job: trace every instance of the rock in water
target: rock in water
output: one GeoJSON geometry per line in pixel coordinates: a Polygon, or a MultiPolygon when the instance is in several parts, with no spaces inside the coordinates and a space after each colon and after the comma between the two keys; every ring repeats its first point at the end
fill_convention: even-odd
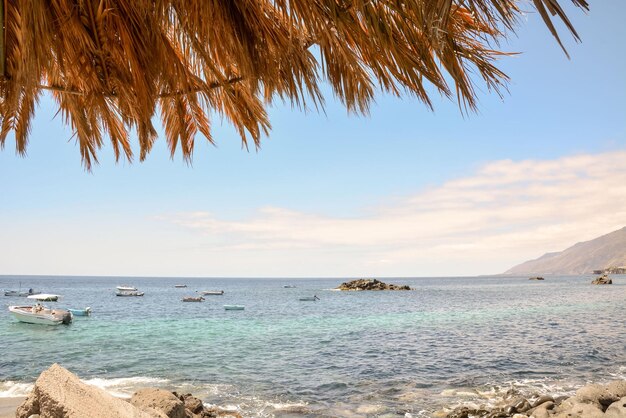
{"type": "Polygon", "coordinates": [[[611,284],[612,284],[612,279],[609,278],[608,275],[605,274],[599,277],[598,277],[592,281],[592,284],[598,285],[611,284]]]}
{"type": "Polygon", "coordinates": [[[359,279],[343,283],[337,288],[338,290],[349,291],[376,290],[411,290],[409,286],[405,285],[399,286],[401,285],[387,284],[376,279],[359,279]]]}
{"type": "Polygon", "coordinates": [[[151,413],[142,411],[124,400],[116,398],[101,389],[84,383],[75,375],[57,364],[53,364],[50,368],[41,373],[35,384],[32,392],[16,412],[16,418],[27,418],[36,414],[46,418],[126,418],[130,417],[137,418],[152,418],[165,416],[155,411],[151,413]]]}
{"type": "Polygon", "coordinates": [[[137,391],[130,400],[130,403],[140,409],[145,410],[151,408],[164,413],[169,418],[185,418],[185,404],[173,393],[162,389],[152,388],[148,388],[137,391]]]}

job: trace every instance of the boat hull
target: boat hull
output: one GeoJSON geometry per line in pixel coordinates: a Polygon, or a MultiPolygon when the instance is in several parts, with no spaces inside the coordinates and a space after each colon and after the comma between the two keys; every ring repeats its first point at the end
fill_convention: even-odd
{"type": "Polygon", "coordinates": [[[39,294],[35,295],[31,295],[26,297],[29,299],[33,299],[39,301],[58,301],[59,296],[58,295],[44,294],[39,294]]]}
{"type": "Polygon", "coordinates": [[[32,324],[55,326],[63,324],[69,324],[72,320],[72,314],[68,311],[46,309],[44,313],[39,313],[33,312],[33,307],[27,306],[10,306],[9,310],[14,317],[20,322],[32,324]]]}
{"type": "Polygon", "coordinates": [[[116,292],[116,296],[123,297],[139,297],[144,296],[144,293],[142,292],[134,292],[126,291],[116,292]]]}
{"type": "Polygon", "coordinates": [[[91,314],[91,308],[87,308],[83,309],[68,309],[68,311],[72,313],[73,316],[90,316],[91,314]]]}
{"type": "Polygon", "coordinates": [[[244,306],[238,305],[224,305],[224,309],[227,310],[244,310],[245,308],[244,306]]]}
{"type": "Polygon", "coordinates": [[[202,291],[201,294],[204,295],[210,296],[211,295],[223,295],[224,293],[224,291],[202,291]]]}

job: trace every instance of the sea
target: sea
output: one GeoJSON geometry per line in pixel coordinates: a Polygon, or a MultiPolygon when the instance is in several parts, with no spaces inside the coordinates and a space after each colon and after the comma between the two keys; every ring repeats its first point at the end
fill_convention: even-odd
{"type": "Polygon", "coordinates": [[[32,289],[62,295],[58,302],[46,302],[50,307],[93,308],[91,317],[75,317],[72,324],[53,327],[20,323],[11,316],[6,307],[28,303],[28,299],[0,296],[4,306],[0,310],[0,397],[26,396],[39,374],[53,363],[61,364],[87,382],[120,397],[128,397],[141,387],[157,387],[196,395],[206,403],[250,417],[436,417],[457,406],[488,406],[501,402],[506,395],[570,394],[586,383],[626,379],[626,276],[613,276],[614,285],[591,286],[592,276],[546,277],[546,281],[531,281],[526,277],[384,278],[385,282],[411,286],[412,291],[344,292],[332,290],[348,278],[324,279],[276,279],[0,276],[0,289],[32,289]],[[203,303],[183,303],[181,299],[204,290],[224,290],[222,296],[207,296],[203,303]],[[144,297],[115,297],[115,286],[131,285],[146,293],[144,297]],[[245,311],[224,310],[226,304],[245,305],[245,311]],[[316,294],[318,301],[299,301],[316,294]],[[175,284],[186,284],[188,288],[175,288],[175,284]]]}

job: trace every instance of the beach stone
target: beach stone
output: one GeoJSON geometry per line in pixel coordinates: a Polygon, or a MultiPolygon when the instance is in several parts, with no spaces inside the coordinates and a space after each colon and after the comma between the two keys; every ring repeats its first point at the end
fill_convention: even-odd
{"type": "Polygon", "coordinates": [[[512,418],[528,418],[528,416],[523,414],[517,413],[513,415],[512,418]]]}
{"type": "Polygon", "coordinates": [[[54,364],[49,368],[40,374],[30,395],[17,409],[16,418],[26,418],[39,415],[46,418],[126,418],[130,417],[137,418],[153,418],[162,416],[142,411],[125,401],[114,397],[101,389],[81,382],[79,378],[58,364],[54,364]]]}
{"type": "Polygon", "coordinates": [[[608,407],[605,413],[605,418],[626,418],[626,397],[622,397],[620,400],[613,403],[608,407]]]}
{"type": "Polygon", "coordinates": [[[554,398],[552,396],[548,395],[542,395],[533,402],[532,407],[535,408],[540,405],[547,402],[554,402],[554,398]]]}
{"type": "Polygon", "coordinates": [[[613,381],[607,384],[607,388],[608,392],[617,397],[621,399],[621,398],[626,397],[626,381],[621,380],[619,381],[613,381]]]}
{"type": "Polygon", "coordinates": [[[185,409],[195,414],[201,414],[204,408],[203,402],[200,399],[195,397],[190,394],[185,394],[180,397],[184,404],[185,409]]]}
{"type": "Polygon", "coordinates": [[[614,395],[608,391],[607,387],[599,384],[593,384],[582,387],[576,393],[576,399],[582,402],[589,403],[596,403],[600,405],[605,408],[611,404],[619,399],[619,397],[614,395]]]}
{"type": "Polygon", "coordinates": [[[163,412],[168,418],[185,418],[185,404],[173,393],[162,389],[154,388],[146,388],[138,391],[130,398],[130,403],[140,409],[152,409],[163,412]]]}
{"type": "Polygon", "coordinates": [[[549,417],[552,411],[555,407],[554,402],[550,401],[546,401],[548,402],[544,402],[536,407],[531,409],[526,412],[529,416],[536,418],[544,418],[549,417]]]}

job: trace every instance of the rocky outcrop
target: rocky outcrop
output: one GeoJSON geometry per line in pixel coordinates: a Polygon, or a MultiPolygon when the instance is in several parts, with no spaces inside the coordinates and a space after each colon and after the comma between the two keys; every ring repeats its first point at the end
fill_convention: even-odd
{"type": "Polygon", "coordinates": [[[554,398],[549,395],[537,396],[528,399],[521,397],[506,400],[503,404],[492,408],[477,408],[459,407],[449,412],[446,418],[525,418],[529,417],[538,418],[626,418],[626,381],[615,381],[607,385],[591,384],[580,388],[573,397],[562,397],[554,398]]]}
{"type": "Polygon", "coordinates": [[[195,397],[191,394],[187,394],[179,395],[175,392],[172,394],[184,404],[185,412],[185,418],[216,418],[220,417],[227,418],[242,418],[240,414],[236,412],[223,410],[217,407],[206,407],[200,399],[195,397]]]}
{"type": "Polygon", "coordinates": [[[605,274],[599,277],[598,277],[591,282],[592,284],[599,285],[612,284],[612,279],[609,278],[608,275],[605,274]]]}
{"type": "Polygon", "coordinates": [[[24,402],[17,410],[15,418],[27,418],[36,414],[46,418],[83,418],[87,417],[94,418],[162,418],[165,416],[155,411],[145,412],[123,400],[113,397],[103,390],[83,383],[78,377],[56,363],[42,373],[37,380],[31,393],[24,402]]]}
{"type": "Polygon", "coordinates": [[[54,364],[39,376],[30,395],[17,409],[16,418],[174,418],[241,418],[240,414],[214,406],[206,407],[201,400],[189,394],[181,395],[161,389],[150,388],[138,390],[128,402],[119,398],[114,397],[103,390],[84,383],[75,375],[57,364],[54,364]]]}
{"type": "Polygon", "coordinates": [[[360,279],[351,281],[340,284],[342,285],[336,288],[343,291],[352,291],[375,290],[411,290],[409,286],[405,285],[401,285],[387,284],[383,282],[376,279],[360,279]]]}
{"type": "Polygon", "coordinates": [[[171,392],[162,389],[150,388],[146,388],[138,391],[130,398],[130,403],[141,410],[152,409],[163,412],[168,418],[185,418],[185,405],[178,397],[171,392]]]}

